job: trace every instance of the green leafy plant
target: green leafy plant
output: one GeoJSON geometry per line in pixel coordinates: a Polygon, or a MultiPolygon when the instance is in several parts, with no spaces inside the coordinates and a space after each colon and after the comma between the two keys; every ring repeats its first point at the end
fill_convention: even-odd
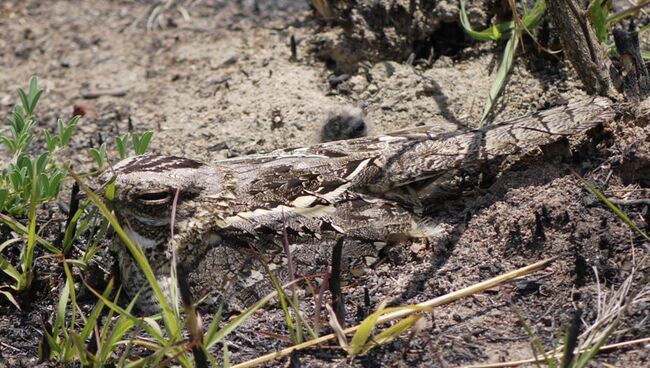
{"type": "Polygon", "coordinates": [[[127,133],[123,135],[115,138],[118,151],[120,159],[122,159],[126,158],[128,142],[130,137],[130,133],[127,133]]]}
{"type": "MultiPolygon", "coordinates": [[[[133,150],[135,155],[140,155],[146,152],[153,137],[153,131],[146,131],[140,135],[136,133],[127,133],[121,136],[115,138],[116,145],[118,152],[119,158],[122,159],[126,158],[128,153],[128,144],[130,139],[133,145],[133,150]]],[[[104,169],[106,165],[106,153],[107,147],[105,141],[99,148],[91,148],[90,153],[97,164],[100,171],[104,169]]]]}
{"type": "MultiPolygon", "coordinates": [[[[639,18],[639,10],[650,3],[646,2],[639,2],[636,6],[632,6],[613,14],[611,12],[612,8],[612,4],[611,0],[603,2],[595,0],[592,0],[588,8],[588,12],[596,33],[598,39],[600,43],[605,45],[609,55],[616,55],[617,51],[614,42],[609,40],[609,32],[611,27],[624,19],[632,17],[639,18]]],[[[647,60],[650,59],[650,54],[647,50],[642,50],[642,57],[647,60]]],[[[650,28],[650,24],[647,24],[638,30],[639,35],[650,28]]]]}
{"type": "MultiPolygon", "coordinates": [[[[12,279],[15,283],[0,285],[1,293],[16,305],[16,301],[7,289],[19,292],[29,288],[33,280],[34,253],[38,235],[36,229],[36,206],[57,197],[67,174],[69,162],[59,164],[57,158],[58,151],[67,145],[79,119],[77,115],[66,122],[58,120],[58,133],[53,135],[44,129],[43,131],[46,141],[45,151],[32,157],[32,152],[37,151],[37,147],[33,147],[34,135],[33,130],[36,124],[36,107],[44,91],[38,87],[37,77],[32,77],[28,91],[18,88],[21,105],[15,108],[8,120],[8,131],[0,133],[0,144],[4,145],[12,155],[12,159],[0,165],[0,212],[10,216],[2,216],[0,220],[13,228],[18,228],[17,222],[12,217],[21,217],[27,215],[28,226],[22,237],[5,241],[0,251],[15,243],[23,242],[18,265],[14,266],[4,257],[0,256],[1,271],[12,279]]],[[[50,246],[49,250],[58,254],[58,249],[50,246]]]]}
{"type": "Polygon", "coordinates": [[[146,131],[140,135],[133,133],[131,135],[132,142],[134,147],[135,154],[140,155],[145,153],[151,140],[153,136],[153,131],[146,131]]]}
{"type": "Polygon", "coordinates": [[[106,142],[105,142],[101,144],[99,148],[92,148],[90,149],[90,153],[93,158],[98,165],[99,169],[99,170],[103,170],[105,168],[106,158],[106,142]]]}
{"type": "Polygon", "coordinates": [[[36,123],[35,110],[43,92],[38,86],[36,77],[32,77],[28,93],[19,87],[18,92],[22,105],[16,107],[8,120],[9,131],[0,133],[0,143],[5,146],[13,156],[12,160],[0,167],[0,211],[15,216],[20,216],[24,214],[30,202],[41,203],[56,198],[59,192],[70,162],[59,164],[56,156],[59,150],[67,145],[79,120],[79,116],[75,116],[66,122],[59,120],[57,124],[59,132],[52,134],[43,128],[46,144],[46,151],[34,157],[25,152],[29,147],[29,151],[35,151],[37,147],[30,147],[34,137],[33,130],[36,123]],[[32,195],[32,180],[36,182],[36,192],[32,195]]]}

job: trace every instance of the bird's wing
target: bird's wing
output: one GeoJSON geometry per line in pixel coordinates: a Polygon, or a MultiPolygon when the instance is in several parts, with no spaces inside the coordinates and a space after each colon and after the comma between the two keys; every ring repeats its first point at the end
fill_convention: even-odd
{"type": "Polygon", "coordinates": [[[488,163],[514,155],[523,156],[536,149],[588,130],[614,117],[613,102],[605,98],[593,98],[588,100],[563,106],[469,131],[437,135],[432,134],[430,129],[423,127],[372,137],[325,143],[307,147],[278,150],[271,153],[221,161],[217,163],[233,170],[241,184],[271,201],[286,205],[307,195],[316,195],[327,201],[332,201],[347,190],[373,195],[378,195],[406,185],[442,176],[450,171],[470,166],[488,163]]]}

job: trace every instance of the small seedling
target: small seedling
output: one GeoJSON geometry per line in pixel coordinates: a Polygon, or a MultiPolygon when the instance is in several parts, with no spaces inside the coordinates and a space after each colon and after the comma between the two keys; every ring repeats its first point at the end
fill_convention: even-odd
{"type": "Polygon", "coordinates": [[[57,164],[57,150],[66,146],[79,120],[78,115],[66,122],[58,120],[58,133],[54,135],[44,129],[43,134],[46,140],[46,150],[35,158],[23,152],[29,147],[34,138],[33,129],[36,123],[35,110],[43,90],[38,88],[37,77],[32,77],[27,94],[21,87],[17,90],[23,105],[16,107],[8,120],[9,132],[0,133],[0,144],[4,144],[13,156],[12,160],[5,164],[0,164],[0,211],[15,216],[22,216],[25,212],[31,199],[38,203],[42,203],[53,199],[57,197],[70,163],[57,164]],[[31,182],[36,179],[36,187],[37,196],[31,196],[31,182]]]}
{"type": "MultiPolygon", "coordinates": [[[[14,266],[5,258],[0,255],[1,270],[16,283],[0,285],[0,293],[17,306],[16,300],[7,289],[19,292],[28,289],[33,282],[34,255],[36,244],[45,242],[37,235],[36,222],[36,206],[57,198],[68,170],[69,162],[58,163],[58,151],[67,145],[79,120],[77,115],[66,122],[59,120],[57,124],[58,132],[54,135],[44,129],[43,133],[46,141],[45,151],[35,156],[27,153],[37,151],[32,145],[34,138],[33,130],[36,125],[36,107],[44,91],[38,87],[38,79],[32,76],[28,92],[18,89],[21,105],[16,107],[8,120],[8,131],[0,133],[0,144],[4,145],[13,156],[10,161],[0,164],[0,212],[9,216],[2,215],[0,221],[14,229],[25,228],[20,237],[6,241],[0,249],[0,251],[15,243],[22,243],[18,265],[14,266]],[[27,215],[28,226],[24,228],[14,218],[20,218],[27,215]]],[[[47,250],[58,255],[60,251],[48,244],[47,250]]]]}
{"type": "Polygon", "coordinates": [[[104,169],[105,168],[106,156],[106,142],[105,142],[101,144],[99,148],[91,148],[90,153],[93,158],[97,164],[100,171],[104,169]]]}
{"type": "Polygon", "coordinates": [[[130,135],[131,134],[127,133],[123,135],[115,138],[119,156],[121,160],[126,158],[127,152],[127,147],[130,135]]]}
{"type": "Polygon", "coordinates": [[[136,133],[131,134],[132,142],[133,142],[134,150],[136,155],[141,155],[145,153],[151,140],[153,136],[153,131],[146,131],[142,135],[134,134],[136,133]]]}
{"type": "MultiPolygon", "coordinates": [[[[136,155],[140,155],[146,152],[153,137],[153,131],[146,131],[140,135],[133,133],[127,133],[121,136],[115,138],[116,146],[120,160],[126,158],[128,153],[128,143],[130,139],[132,143],[135,156],[136,155]]],[[[107,147],[105,141],[98,149],[92,148],[89,152],[97,164],[100,171],[104,170],[106,165],[106,155],[107,147]]]]}

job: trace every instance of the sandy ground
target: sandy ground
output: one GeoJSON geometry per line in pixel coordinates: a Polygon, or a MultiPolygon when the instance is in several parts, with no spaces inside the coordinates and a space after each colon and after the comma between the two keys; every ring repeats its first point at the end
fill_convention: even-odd
{"type": "MultiPolygon", "coordinates": [[[[402,35],[393,28],[381,42],[372,38],[373,20],[355,12],[351,17],[352,25],[336,25],[319,20],[303,1],[272,1],[253,6],[255,2],[199,1],[169,8],[147,29],[153,6],[145,1],[113,1],[3,2],[0,8],[0,109],[5,117],[19,101],[15,89],[26,85],[31,75],[38,75],[45,92],[40,104],[39,126],[54,129],[57,117],[70,117],[74,106],[86,112],[68,152],[80,172],[93,166],[87,150],[128,131],[154,130],[153,152],[188,156],[208,161],[319,142],[326,114],[348,107],[364,108],[371,134],[427,124],[448,131],[478,124],[501,51],[494,43],[473,43],[461,35],[454,2],[436,1],[430,23],[413,16],[410,31],[402,35]],[[125,95],[83,99],[84,93],[122,90],[125,95]],[[291,56],[290,37],[297,41],[296,58],[291,56]],[[354,44],[365,29],[367,44],[354,44]],[[412,51],[416,57],[413,66],[406,62],[412,51]]],[[[632,231],[569,174],[574,162],[536,162],[507,174],[486,190],[444,203],[434,216],[450,228],[449,238],[430,247],[414,246],[371,271],[363,280],[347,288],[348,324],[357,321],[364,304],[364,288],[369,289],[371,308],[386,298],[396,305],[423,301],[551,256],[562,255],[551,267],[525,280],[439,308],[416,337],[404,337],[359,359],[349,361],[339,349],[314,349],[299,355],[303,366],[450,366],[521,359],[531,356],[530,341],[517,319],[517,310],[548,346],[570,321],[574,308],[583,308],[584,329],[596,319],[597,288],[595,270],[604,289],[617,288],[630,273],[633,258],[639,261],[647,251],[632,231]],[[540,222],[545,229],[544,238],[537,233],[540,222]]],[[[525,53],[518,59],[496,114],[495,121],[585,98],[574,73],[562,57],[543,54],[528,40],[525,53]]],[[[62,284],[60,267],[46,263],[38,289],[22,300],[22,311],[0,301],[0,366],[35,366],[36,347],[41,334],[37,316],[54,311],[57,289],[62,284]]],[[[576,168],[602,185],[610,166],[613,174],[604,189],[617,194],[629,189],[647,197],[648,172],[631,172],[610,136],[604,133],[601,145],[576,168]]],[[[286,334],[277,309],[256,315],[229,340],[235,363],[287,346],[282,341],[255,334],[253,330],[286,334]]],[[[648,302],[631,309],[610,342],[623,341],[650,335],[648,302]]],[[[598,356],[594,361],[632,367],[648,366],[650,359],[647,346],[640,345],[598,356]]],[[[622,128],[628,140],[647,152],[647,127],[631,126],[622,128]]],[[[633,219],[647,229],[648,205],[626,208],[633,219]]],[[[648,281],[647,262],[636,277],[636,292],[648,281]]],[[[478,5],[471,18],[480,23],[490,18],[478,5]]],[[[403,2],[393,1],[398,15],[403,2]]],[[[116,158],[114,146],[109,146],[111,158],[116,158]]]]}

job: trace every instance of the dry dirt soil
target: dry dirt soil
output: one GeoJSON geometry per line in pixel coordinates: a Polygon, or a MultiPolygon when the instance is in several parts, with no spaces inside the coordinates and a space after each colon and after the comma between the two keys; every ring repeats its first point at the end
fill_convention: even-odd
{"type": "MultiPolygon", "coordinates": [[[[337,2],[334,21],[324,21],[303,1],[21,1],[7,0],[0,4],[0,111],[5,118],[19,101],[15,89],[26,86],[31,75],[38,75],[45,90],[38,114],[38,126],[54,130],[57,117],[68,118],[75,112],[84,114],[68,153],[78,171],[90,171],[94,166],[88,150],[107,140],[111,159],[116,157],[113,138],[128,131],[155,131],[151,151],[209,161],[319,142],[326,115],[340,108],[363,107],[371,134],[428,124],[446,131],[477,125],[504,45],[473,42],[461,33],[457,1],[367,1],[337,2]],[[292,56],[290,38],[295,38],[296,54],[292,56]]],[[[551,266],[524,279],[437,308],[417,334],[407,335],[372,351],[367,356],[351,360],[333,342],[295,355],[299,366],[422,366],[451,367],[529,358],[532,354],[530,338],[519,321],[518,313],[544,345],[550,348],[564,332],[578,308],[583,311],[579,329],[584,332],[606,313],[604,300],[611,301],[629,276],[633,282],[624,301],[630,302],[608,344],[650,336],[648,289],[648,244],[580,183],[570,170],[578,171],[612,198],[629,199],[648,198],[650,178],[647,122],[624,122],[607,126],[572,158],[531,161],[500,177],[492,185],[440,204],[433,217],[449,229],[448,235],[427,244],[410,244],[345,288],[348,325],[359,323],[365,311],[388,299],[391,306],[424,301],[552,256],[559,257],[551,266]]],[[[560,55],[548,55],[527,38],[496,112],[496,121],[586,98],[569,64],[560,55]]],[[[37,280],[33,291],[19,296],[20,310],[0,298],[0,366],[49,366],[57,363],[38,362],[37,345],[42,335],[40,319],[52,317],[64,276],[55,259],[37,258],[37,280]]],[[[255,315],[228,339],[233,362],[241,362],[289,345],[265,333],[287,335],[281,312],[272,308],[255,315]]],[[[650,365],[650,346],[648,342],[608,351],[594,358],[592,366],[642,367],[650,365]]],[[[64,205],[40,209],[52,238],[66,217],[64,205]]],[[[490,23],[492,2],[474,1],[469,16],[477,28],[490,23]]],[[[622,207],[634,222],[648,231],[648,201],[622,207]]],[[[539,38],[549,49],[560,47],[551,25],[542,25],[539,38]]],[[[276,366],[288,364],[287,358],[266,364],[276,366]]]]}

